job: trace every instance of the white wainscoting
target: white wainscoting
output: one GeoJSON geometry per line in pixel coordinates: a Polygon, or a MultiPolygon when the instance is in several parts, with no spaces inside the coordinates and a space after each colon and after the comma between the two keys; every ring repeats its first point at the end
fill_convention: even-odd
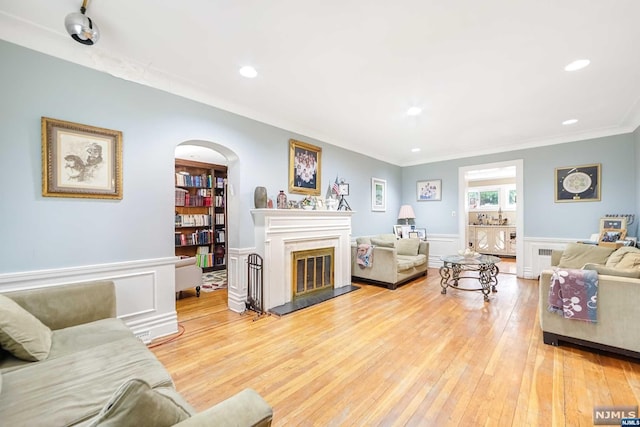
{"type": "Polygon", "coordinates": [[[427,239],[429,246],[429,267],[434,268],[440,268],[443,264],[441,260],[441,257],[446,255],[457,254],[457,251],[465,245],[461,242],[464,240],[464,235],[462,239],[456,234],[428,234],[427,239]]]}
{"type": "Polygon", "coordinates": [[[228,247],[227,271],[228,301],[228,308],[234,312],[241,313],[246,310],[246,304],[248,288],[247,277],[247,260],[249,255],[256,252],[256,248],[234,248],[228,247]]]}
{"type": "Polygon", "coordinates": [[[46,287],[72,283],[101,280],[110,280],[115,283],[116,291],[117,316],[123,320],[132,330],[137,335],[146,342],[177,332],[177,315],[175,307],[175,257],[164,258],[113,263],[46,270],[40,270],[16,273],[0,274],[0,292],[46,287]]]}
{"type": "MultiPolygon", "coordinates": [[[[516,260],[522,267],[523,274],[519,276],[528,279],[536,279],[540,276],[541,271],[550,266],[550,255],[544,255],[551,250],[563,250],[567,243],[579,241],[585,239],[575,238],[523,237],[524,248],[522,259],[516,260]]],[[[428,234],[429,250],[429,267],[434,268],[438,268],[442,266],[441,256],[446,255],[455,254],[460,248],[464,247],[465,236],[460,237],[456,234],[428,234]]]]}
{"type": "Polygon", "coordinates": [[[536,237],[525,237],[524,240],[524,273],[523,277],[527,279],[537,279],[543,270],[550,267],[551,257],[549,252],[552,250],[560,250],[564,249],[567,243],[576,242],[584,239],[567,239],[536,237]]]}

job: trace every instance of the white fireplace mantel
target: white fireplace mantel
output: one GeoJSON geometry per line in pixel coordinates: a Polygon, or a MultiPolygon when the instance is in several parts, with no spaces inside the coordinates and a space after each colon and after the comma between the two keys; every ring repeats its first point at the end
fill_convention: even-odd
{"type": "Polygon", "coordinates": [[[263,257],[263,294],[265,310],[290,302],[292,298],[292,252],[329,247],[334,247],[334,288],[351,285],[351,218],[353,211],[266,209],[251,210],[254,222],[256,252],[263,257]]]}

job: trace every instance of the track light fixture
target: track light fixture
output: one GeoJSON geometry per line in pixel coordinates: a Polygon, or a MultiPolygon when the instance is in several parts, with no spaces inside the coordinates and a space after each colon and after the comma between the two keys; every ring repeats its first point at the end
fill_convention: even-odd
{"type": "Polygon", "coordinates": [[[89,0],[84,0],[80,9],[80,13],[76,12],[68,14],[65,19],[65,26],[67,31],[73,39],[82,44],[87,45],[92,45],[96,44],[100,36],[98,27],[89,17],[85,15],[87,2],[89,0]]]}

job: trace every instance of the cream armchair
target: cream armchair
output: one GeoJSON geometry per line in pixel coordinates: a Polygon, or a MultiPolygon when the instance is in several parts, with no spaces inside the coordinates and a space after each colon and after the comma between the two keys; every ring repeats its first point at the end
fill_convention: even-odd
{"type": "Polygon", "coordinates": [[[200,288],[202,281],[202,269],[196,265],[196,257],[190,257],[188,258],[182,258],[177,260],[175,268],[175,290],[176,294],[180,294],[184,289],[195,288],[197,297],[200,297],[200,288]]]}
{"type": "Polygon", "coordinates": [[[394,234],[382,234],[377,236],[359,237],[351,247],[351,272],[353,281],[361,281],[384,285],[389,289],[394,290],[400,285],[416,278],[427,274],[429,254],[429,242],[413,239],[403,239],[397,240],[394,234]],[[372,264],[368,267],[364,267],[358,264],[358,246],[362,243],[372,245],[372,264]]]}

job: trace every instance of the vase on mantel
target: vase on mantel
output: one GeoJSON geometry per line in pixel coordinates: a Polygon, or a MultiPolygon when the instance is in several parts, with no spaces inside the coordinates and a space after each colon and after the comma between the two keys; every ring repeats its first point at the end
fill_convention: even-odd
{"type": "Polygon", "coordinates": [[[257,186],[254,191],[254,204],[256,209],[262,209],[267,208],[267,190],[265,187],[261,186],[257,186]]]}
{"type": "Polygon", "coordinates": [[[286,209],[287,207],[287,197],[283,190],[280,190],[280,191],[277,197],[277,208],[280,209],[286,209]]]}

